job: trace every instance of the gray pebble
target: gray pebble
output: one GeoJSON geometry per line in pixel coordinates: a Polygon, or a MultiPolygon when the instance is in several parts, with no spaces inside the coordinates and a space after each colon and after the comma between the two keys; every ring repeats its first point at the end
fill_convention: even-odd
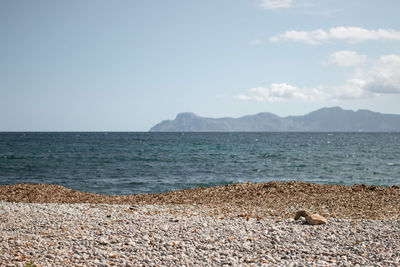
{"type": "Polygon", "coordinates": [[[35,264],[45,266],[85,266],[89,265],[107,266],[111,263],[117,266],[147,266],[151,265],[170,266],[249,266],[358,266],[398,266],[400,262],[400,221],[380,221],[366,220],[354,222],[343,219],[330,219],[329,224],[315,227],[301,224],[292,219],[284,220],[247,220],[235,217],[218,220],[206,207],[192,206],[156,206],[148,205],[135,207],[135,212],[130,212],[130,206],[101,204],[94,206],[90,204],[29,204],[0,202],[0,266],[24,266],[31,258],[35,264]]]}

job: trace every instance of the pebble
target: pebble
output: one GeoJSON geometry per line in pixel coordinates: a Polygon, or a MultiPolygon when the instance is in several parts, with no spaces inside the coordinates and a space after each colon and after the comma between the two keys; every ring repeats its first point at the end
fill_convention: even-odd
{"type": "Polygon", "coordinates": [[[205,207],[177,205],[156,206],[152,205],[135,206],[135,212],[126,212],[130,206],[101,204],[94,206],[90,204],[31,204],[0,202],[0,266],[23,266],[31,261],[36,265],[47,266],[86,266],[90,265],[103,266],[150,266],[154,265],[167,266],[335,266],[363,266],[367,265],[380,266],[400,266],[400,220],[360,220],[330,219],[329,224],[310,226],[292,219],[282,220],[263,219],[257,220],[227,216],[223,219],[211,215],[205,207]]]}

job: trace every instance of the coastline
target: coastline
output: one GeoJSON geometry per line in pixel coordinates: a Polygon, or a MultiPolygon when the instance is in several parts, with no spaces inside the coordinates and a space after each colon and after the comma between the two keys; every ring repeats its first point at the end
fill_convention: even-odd
{"type": "Polygon", "coordinates": [[[29,262],[41,266],[202,266],[350,266],[354,265],[395,266],[400,264],[400,227],[399,210],[400,188],[394,187],[317,185],[298,182],[272,182],[264,184],[238,184],[209,188],[197,188],[150,195],[106,196],[76,191],[55,185],[22,184],[9,186],[0,186],[0,228],[0,266],[26,266],[29,262]],[[292,218],[298,209],[307,209],[328,217],[328,224],[312,226],[292,218]]]}
{"type": "Polygon", "coordinates": [[[297,210],[309,210],[328,218],[353,219],[366,219],[383,220],[387,219],[400,220],[400,186],[385,187],[358,185],[349,186],[343,185],[328,185],[316,184],[294,181],[289,182],[247,183],[204,188],[204,187],[174,191],[157,194],[115,195],[110,196],[73,190],[59,185],[39,184],[20,184],[0,186],[0,201],[11,202],[36,203],[97,203],[127,205],[186,205],[206,207],[218,213],[235,216],[240,214],[256,218],[292,218],[297,210]]]}

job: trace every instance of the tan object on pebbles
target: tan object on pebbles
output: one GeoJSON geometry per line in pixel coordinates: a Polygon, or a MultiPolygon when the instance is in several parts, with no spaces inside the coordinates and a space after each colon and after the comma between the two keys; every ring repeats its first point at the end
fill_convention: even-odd
{"type": "Polygon", "coordinates": [[[305,218],[307,223],[311,225],[314,225],[327,224],[328,222],[326,218],[318,214],[311,214],[311,213],[304,210],[302,210],[297,212],[295,218],[293,219],[297,220],[302,217],[304,217],[305,218]]]}

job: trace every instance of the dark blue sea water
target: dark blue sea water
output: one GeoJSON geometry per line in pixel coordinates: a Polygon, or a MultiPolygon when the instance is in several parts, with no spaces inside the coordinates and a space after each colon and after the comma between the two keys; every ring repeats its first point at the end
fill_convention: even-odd
{"type": "Polygon", "coordinates": [[[80,190],[105,194],[122,194],[153,193],[186,188],[221,185],[238,182],[258,182],[295,180],[328,184],[360,184],[389,186],[400,183],[400,133],[124,133],[95,133],[91,132],[45,133],[10,133],[2,132],[0,136],[0,184],[31,183],[53,183],[80,190]]]}

